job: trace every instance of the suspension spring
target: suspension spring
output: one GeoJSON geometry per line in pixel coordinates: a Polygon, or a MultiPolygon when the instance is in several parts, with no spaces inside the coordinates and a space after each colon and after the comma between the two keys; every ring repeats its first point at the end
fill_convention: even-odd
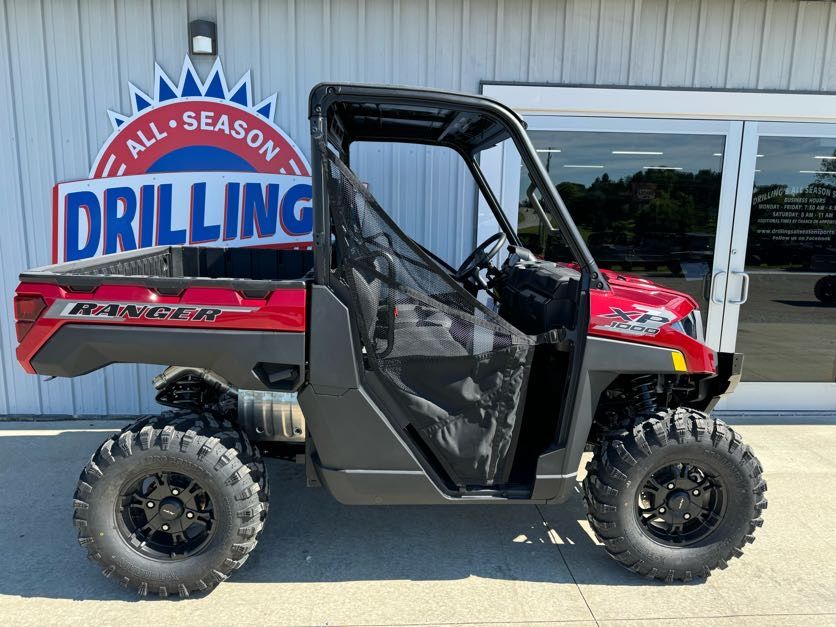
{"type": "Polygon", "coordinates": [[[201,400],[201,381],[192,376],[188,376],[174,385],[172,389],[172,393],[175,399],[181,403],[199,404],[201,400]]]}
{"type": "Polygon", "coordinates": [[[220,403],[221,409],[225,409],[229,404],[226,400],[232,401],[233,406],[237,395],[237,390],[224,379],[211,371],[204,369],[176,366],[171,366],[153,379],[153,385],[158,391],[156,399],[159,404],[179,408],[187,408],[197,411],[201,411],[205,409],[208,403],[220,403]]]}
{"type": "Polygon", "coordinates": [[[631,404],[636,414],[646,414],[654,412],[656,408],[656,397],[657,375],[641,375],[634,378],[631,382],[631,404]]]}
{"type": "Polygon", "coordinates": [[[179,380],[174,382],[167,388],[160,391],[156,398],[157,402],[163,405],[174,407],[184,407],[194,409],[200,409],[202,402],[202,392],[201,388],[202,384],[201,380],[191,375],[187,375],[179,380]]]}

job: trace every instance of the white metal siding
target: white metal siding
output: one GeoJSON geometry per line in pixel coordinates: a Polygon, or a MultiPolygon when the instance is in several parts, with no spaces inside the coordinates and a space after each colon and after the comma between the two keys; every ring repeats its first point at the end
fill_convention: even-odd
{"type": "MultiPolygon", "coordinates": [[[[129,413],[153,408],[149,377],[157,368],[121,365],[71,381],[43,382],[24,374],[16,362],[11,297],[21,269],[49,263],[51,187],[57,181],[85,177],[98,148],[110,132],[106,109],[129,111],[127,81],[151,92],[155,60],[170,74],[178,75],[186,49],[188,20],[202,18],[217,21],[220,53],[227,76],[236,79],[251,68],[257,97],[279,91],[276,121],[307,151],[306,97],[313,84],[325,80],[412,84],[478,92],[481,80],[648,86],[836,91],[836,7],[833,3],[776,0],[311,0],[252,2],[248,0],[135,0],[59,2],[23,0],[0,0],[0,317],[0,413],[129,413]]],[[[363,149],[355,162],[385,206],[392,206],[411,234],[441,254],[458,259],[474,244],[475,202],[462,168],[438,152],[390,146],[363,149]],[[430,207],[424,214],[413,207],[430,207]]],[[[194,63],[204,74],[212,61],[198,57],[194,63]]]]}

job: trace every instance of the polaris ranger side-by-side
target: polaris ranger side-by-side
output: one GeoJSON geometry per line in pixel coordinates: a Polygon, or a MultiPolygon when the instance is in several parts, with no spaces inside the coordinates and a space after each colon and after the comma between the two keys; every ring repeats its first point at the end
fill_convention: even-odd
{"type": "Polygon", "coordinates": [[[140,418],[103,443],[82,471],[73,500],[80,542],[108,577],[141,594],[186,595],[221,583],[244,563],[262,531],[268,511],[268,484],[262,454],[304,462],[309,486],[323,486],[346,504],[480,504],[561,503],[571,496],[585,447],[595,451],[583,484],[590,525],[614,560],[641,575],[673,582],[703,577],[738,555],[762,523],[766,486],[758,460],[733,429],[707,414],[739,381],[742,356],[715,352],[704,344],[698,306],[690,297],[644,280],[599,269],[526,135],[524,122],[506,106],[480,97],[417,89],[322,83],[310,95],[313,177],[314,251],[164,246],[23,272],[15,298],[19,360],[27,372],[72,378],[114,363],[146,363],[170,366],[153,381],[159,402],[176,411],[140,418]],[[461,156],[499,227],[457,269],[408,237],[382,208],[348,165],[354,142],[414,143],[451,148],[461,156]],[[530,181],[526,205],[548,235],[563,237],[568,257],[558,262],[545,261],[523,247],[478,164],[483,151],[505,141],[514,142],[530,181]]]}

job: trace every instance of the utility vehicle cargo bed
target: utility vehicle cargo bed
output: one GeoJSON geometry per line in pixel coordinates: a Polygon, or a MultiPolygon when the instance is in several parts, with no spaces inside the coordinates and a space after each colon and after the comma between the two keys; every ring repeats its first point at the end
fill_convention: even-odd
{"type": "Polygon", "coordinates": [[[193,247],[159,247],[40,268],[22,273],[15,300],[18,359],[29,372],[55,376],[78,376],[113,363],[142,363],[210,368],[236,386],[252,389],[295,390],[304,378],[307,294],[306,277],[312,267],[312,252],[303,250],[193,247]]]}
{"type": "Polygon", "coordinates": [[[42,267],[24,272],[19,276],[22,282],[53,282],[82,292],[110,282],[151,287],[163,293],[180,290],[188,286],[232,287],[250,293],[274,288],[269,284],[274,282],[302,281],[313,266],[313,252],[308,250],[254,248],[227,248],[188,246],[153,247],[152,248],[109,255],[98,258],[42,267]]]}

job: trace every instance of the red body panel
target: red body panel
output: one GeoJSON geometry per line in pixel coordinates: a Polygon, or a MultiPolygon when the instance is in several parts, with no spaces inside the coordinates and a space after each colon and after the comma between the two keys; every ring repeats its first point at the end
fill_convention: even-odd
{"type": "Polygon", "coordinates": [[[590,295],[590,313],[589,334],[597,336],[679,350],[685,358],[688,372],[699,373],[716,373],[716,359],[714,351],[709,347],[672,326],[698,308],[698,304],[688,295],[668,289],[639,277],[624,275],[604,270],[603,274],[610,285],[611,290],[592,289],[590,295]]]}
{"type": "Polygon", "coordinates": [[[306,326],[306,292],[304,288],[276,289],[263,298],[249,298],[231,288],[197,287],[188,288],[178,295],[163,295],[150,288],[134,285],[103,285],[90,292],[68,291],[54,283],[20,283],[16,291],[18,295],[40,295],[46,303],[45,310],[17,348],[17,359],[28,372],[35,373],[30,362],[46,341],[63,325],[75,323],[102,324],[106,325],[159,326],[189,328],[215,328],[245,330],[260,330],[304,333],[306,326]],[[166,313],[167,317],[157,318],[103,315],[102,309],[113,303],[122,307],[127,304],[145,307],[146,312],[153,309],[159,314],[166,313]],[[95,303],[99,312],[81,316],[62,315],[62,311],[70,310],[80,303],[95,303]],[[198,320],[201,311],[214,312],[198,320]],[[178,311],[183,312],[178,320],[170,316],[178,311]]]}
{"type": "MultiPolygon", "coordinates": [[[[71,292],[54,283],[20,283],[15,293],[22,295],[39,295],[47,306],[17,348],[17,359],[29,373],[34,373],[31,360],[42,346],[61,326],[71,323],[104,324],[275,331],[304,333],[306,324],[306,289],[300,288],[276,289],[264,298],[249,298],[232,288],[190,287],[177,296],[160,294],[153,289],[137,285],[103,285],[90,292],[71,292]],[[105,315],[104,307],[118,304],[117,312],[127,304],[170,314],[189,311],[192,319],[133,317],[125,315],[105,315]],[[71,309],[82,303],[96,304],[89,315],[69,315],[71,309]],[[202,307],[217,311],[212,319],[199,319],[194,313],[202,307]]],[[[699,306],[689,296],[663,287],[641,278],[604,271],[611,290],[591,290],[590,335],[673,349],[683,353],[689,373],[716,373],[715,351],[673,326],[699,306]]]]}

